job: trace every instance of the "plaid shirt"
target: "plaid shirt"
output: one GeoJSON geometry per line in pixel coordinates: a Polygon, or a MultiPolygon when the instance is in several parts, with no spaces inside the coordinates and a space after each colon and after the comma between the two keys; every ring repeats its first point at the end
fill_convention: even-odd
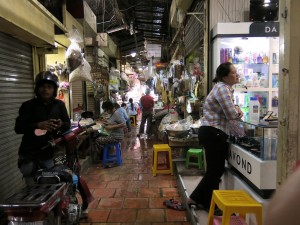
{"type": "Polygon", "coordinates": [[[232,120],[238,119],[238,113],[235,109],[235,106],[233,100],[233,94],[234,90],[227,84],[222,82],[218,82],[213,88],[207,97],[204,105],[202,123],[203,126],[211,126],[221,130],[227,134],[229,134],[229,121],[232,120]]]}

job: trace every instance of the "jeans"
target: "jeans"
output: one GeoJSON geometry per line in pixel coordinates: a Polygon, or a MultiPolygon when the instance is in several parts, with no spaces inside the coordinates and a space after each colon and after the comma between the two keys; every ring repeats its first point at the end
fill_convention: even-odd
{"type": "Polygon", "coordinates": [[[21,173],[22,173],[24,177],[33,176],[36,171],[40,168],[43,168],[48,169],[54,166],[54,164],[53,159],[48,159],[46,160],[38,160],[35,162],[32,161],[26,162],[21,163],[20,168],[19,168],[21,173]]]}
{"type": "Polygon", "coordinates": [[[150,135],[152,134],[152,126],[151,128],[152,123],[153,113],[151,112],[142,112],[142,117],[140,126],[139,131],[140,134],[143,134],[144,133],[144,129],[146,121],[147,121],[147,125],[146,132],[149,136],[150,135]]]}
{"type": "Polygon", "coordinates": [[[190,196],[190,198],[198,203],[202,204],[207,210],[210,206],[213,190],[219,190],[219,185],[220,179],[224,172],[225,168],[225,161],[228,155],[228,145],[227,140],[228,136],[222,131],[216,128],[208,126],[202,126],[199,130],[198,134],[200,145],[201,143],[204,148],[207,165],[207,170],[204,176],[200,182],[190,196]]]}
{"type": "Polygon", "coordinates": [[[33,178],[36,171],[41,168],[46,169],[52,168],[54,166],[54,162],[53,159],[40,160],[30,161],[25,160],[25,157],[21,156],[19,156],[19,160],[20,162],[19,167],[20,171],[23,175],[26,184],[33,184],[33,178]]]}

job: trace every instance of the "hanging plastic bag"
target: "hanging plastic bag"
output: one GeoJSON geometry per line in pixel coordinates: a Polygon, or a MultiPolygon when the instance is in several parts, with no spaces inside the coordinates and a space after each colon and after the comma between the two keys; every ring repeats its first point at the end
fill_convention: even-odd
{"type": "Polygon", "coordinates": [[[83,63],[73,71],[70,73],[69,80],[70,83],[78,80],[85,81],[92,81],[92,78],[90,73],[91,69],[91,67],[89,63],[84,59],[83,58],[83,63]]]}
{"type": "Polygon", "coordinates": [[[83,61],[83,57],[81,53],[81,50],[78,44],[74,42],[72,42],[68,48],[66,52],[66,59],[68,68],[70,72],[74,71],[76,69],[81,65],[82,65],[83,61]]]}

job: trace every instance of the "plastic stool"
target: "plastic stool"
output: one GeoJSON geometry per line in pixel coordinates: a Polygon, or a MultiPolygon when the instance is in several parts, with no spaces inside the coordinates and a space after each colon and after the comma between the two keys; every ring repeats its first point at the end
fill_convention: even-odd
{"type": "Polygon", "coordinates": [[[153,147],[153,164],[152,168],[153,172],[153,176],[156,176],[158,172],[159,173],[171,173],[169,174],[173,175],[173,169],[172,160],[171,149],[168,144],[154,144],[153,147]],[[166,168],[164,169],[159,169],[158,166],[158,154],[160,153],[164,153],[166,157],[166,165],[165,163],[166,168]]]}
{"type": "Polygon", "coordinates": [[[201,149],[189,149],[187,152],[185,164],[186,168],[189,168],[189,165],[194,165],[198,166],[199,169],[204,169],[203,154],[203,150],[201,149]],[[197,162],[190,162],[191,155],[192,156],[197,156],[197,162]]]}
{"type": "Polygon", "coordinates": [[[116,162],[119,167],[122,163],[121,149],[120,144],[121,143],[114,143],[112,144],[106,144],[104,145],[103,154],[103,159],[102,161],[103,167],[106,167],[108,162],[116,162]],[[115,148],[115,154],[110,154],[109,151],[111,148],[115,148]]]}
{"type": "Polygon", "coordinates": [[[262,205],[257,202],[244,191],[240,190],[214,190],[213,193],[209,212],[208,219],[208,225],[212,225],[213,224],[215,205],[219,206],[219,209],[223,211],[222,221],[221,225],[231,225],[230,221],[232,213],[238,213],[241,218],[245,219],[246,213],[252,213],[256,215],[257,225],[262,225],[262,205]]]}
{"type": "MultiPolygon", "coordinates": [[[[231,216],[230,219],[230,225],[247,225],[247,224],[244,219],[238,216],[231,216]]],[[[213,225],[221,225],[222,223],[222,217],[220,216],[215,216],[213,220],[213,225]]]]}
{"type": "Polygon", "coordinates": [[[136,116],[130,116],[130,120],[131,126],[136,126],[136,116]]]}

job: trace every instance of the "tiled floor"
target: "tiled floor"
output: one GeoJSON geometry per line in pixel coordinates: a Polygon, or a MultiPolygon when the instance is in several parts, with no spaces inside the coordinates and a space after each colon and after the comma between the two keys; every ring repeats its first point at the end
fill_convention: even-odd
{"type": "Polygon", "coordinates": [[[151,166],[152,164],[152,145],[159,142],[155,138],[149,139],[136,137],[136,126],[126,137],[122,143],[122,151],[123,165],[118,167],[106,168],[102,168],[101,164],[91,164],[88,169],[84,172],[83,177],[86,179],[95,199],[90,205],[88,211],[88,218],[80,223],[82,225],[172,225],[190,225],[185,211],[178,211],[166,208],[163,204],[163,200],[174,198],[181,201],[174,176],[166,174],[159,174],[155,177],[152,176],[151,166]]]}

